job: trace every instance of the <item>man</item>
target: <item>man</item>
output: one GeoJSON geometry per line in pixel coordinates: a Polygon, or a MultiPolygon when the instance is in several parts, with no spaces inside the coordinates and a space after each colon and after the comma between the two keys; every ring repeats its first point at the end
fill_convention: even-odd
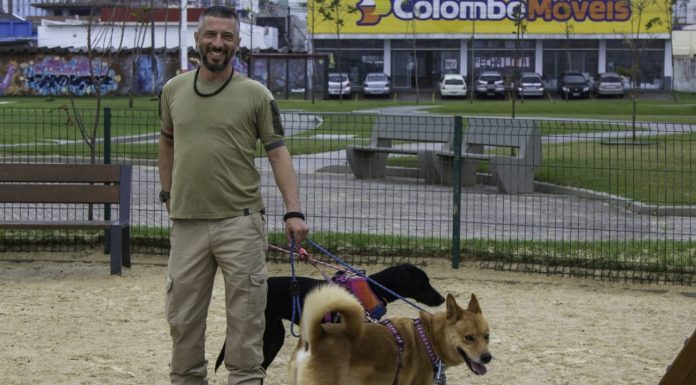
{"type": "Polygon", "coordinates": [[[288,150],[285,146],[278,107],[269,91],[259,83],[235,73],[231,64],[240,42],[239,23],[234,10],[221,6],[207,8],[200,16],[198,30],[194,35],[201,61],[200,69],[174,77],[163,87],[160,100],[161,134],[159,145],[159,168],[162,191],[159,198],[167,207],[172,223],[166,294],[166,312],[173,344],[170,373],[171,383],[181,385],[208,384],[204,344],[207,312],[212,292],[214,277],[219,265],[224,279],[227,322],[225,364],[229,371],[228,384],[233,385],[261,385],[264,379],[262,344],[266,298],[266,275],[265,256],[267,241],[263,202],[260,193],[260,176],[254,165],[256,146],[259,139],[264,146],[287,211],[284,217],[286,236],[299,246],[308,232],[302,212],[295,173],[288,150]]]}

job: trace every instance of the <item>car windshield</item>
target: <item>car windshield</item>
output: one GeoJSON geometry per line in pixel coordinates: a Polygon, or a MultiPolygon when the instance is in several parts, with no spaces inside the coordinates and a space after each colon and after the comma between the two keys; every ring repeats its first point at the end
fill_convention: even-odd
{"type": "Polygon", "coordinates": [[[386,81],[387,79],[385,75],[373,74],[375,75],[368,75],[366,79],[366,81],[386,81]]]}
{"type": "Polygon", "coordinates": [[[541,83],[541,81],[539,78],[535,77],[523,77],[521,82],[524,83],[541,83]]]}
{"type": "Polygon", "coordinates": [[[601,79],[601,82],[610,83],[620,83],[621,81],[622,80],[618,77],[614,76],[608,76],[601,79]]]}
{"type": "Polygon", "coordinates": [[[574,84],[579,83],[584,83],[586,82],[584,76],[580,75],[566,75],[565,79],[566,83],[570,83],[574,84]]]}
{"type": "Polygon", "coordinates": [[[493,75],[482,75],[480,78],[481,81],[489,82],[493,81],[493,82],[502,80],[502,78],[501,76],[493,75]]]}
{"type": "Polygon", "coordinates": [[[455,78],[447,78],[449,79],[445,79],[444,84],[449,85],[463,85],[464,83],[465,82],[461,79],[455,78]]]}
{"type": "Polygon", "coordinates": [[[329,81],[332,82],[340,82],[345,81],[347,80],[345,75],[329,75],[329,81]]]}

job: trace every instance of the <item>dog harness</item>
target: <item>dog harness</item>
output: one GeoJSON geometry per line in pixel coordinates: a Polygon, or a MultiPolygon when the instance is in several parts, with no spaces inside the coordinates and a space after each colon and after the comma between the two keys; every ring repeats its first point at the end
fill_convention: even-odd
{"type": "Polygon", "coordinates": [[[386,312],[386,306],[384,302],[378,298],[376,294],[372,290],[366,278],[350,272],[343,272],[339,271],[330,279],[335,283],[343,287],[352,293],[359,301],[367,313],[371,320],[379,320],[386,312]]]}
{"type": "Polygon", "coordinates": [[[388,318],[379,322],[384,325],[391,331],[394,336],[396,341],[399,352],[397,360],[397,369],[393,385],[397,385],[398,383],[400,371],[403,365],[404,341],[398,330],[388,318]]]}
{"type": "Polygon", "coordinates": [[[417,332],[426,351],[431,363],[433,369],[435,382],[436,385],[446,385],[446,375],[444,371],[444,365],[441,360],[438,359],[437,355],[434,350],[433,347],[428,338],[420,318],[414,320],[414,324],[417,332]]]}

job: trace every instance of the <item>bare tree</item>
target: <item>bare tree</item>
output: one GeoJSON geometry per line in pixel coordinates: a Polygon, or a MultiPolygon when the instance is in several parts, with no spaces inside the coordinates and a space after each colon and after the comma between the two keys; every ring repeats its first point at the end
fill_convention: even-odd
{"type": "Polygon", "coordinates": [[[624,40],[624,44],[630,48],[632,59],[632,65],[625,70],[630,76],[631,81],[632,115],[633,139],[636,140],[636,135],[635,124],[637,112],[637,91],[641,86],[643,78],[641,69],[640,60],[647,46],[652,43],[652,39],[648,39],[642,38],[641,34],[649,34],[654,27],[660,23],[660,16],[656,16],[645,21],[646,11],[651,5],[655,4],[655,0],[632,0],[630,4],[632,15],[631,30],[624,40]]]}
{"type": "Polygon", "coordinates": [[[511,93],[512,101],[512,118],[515,118],[516,114],[516,100],[518,95],[517,90],[517,84],[515,83],[521,80],[519,65],[521,60],[521,43],[527,28],[527,21],[524,15],[526,7],[525,3],[523,1],[513,8],[513,17],[515,28],[516,39],[515,40],[515,56],[513,70],[512,95],[511,93]]]}
{"type": "MultiPolygon", "coordinates": [[[[316,10],[320,15],[323,21],[329,22],[335,32],[337,41],[337,67],[340,73],[342,70],[341,32],[345,25],[345,21],[347,16],[358,12],[358,9],[352,5],[342,5],[342,0],[315,0],[316,10]]],[[[343,100],[343,93],[342,90],[339,95],[340,104],[343,100]]]]}

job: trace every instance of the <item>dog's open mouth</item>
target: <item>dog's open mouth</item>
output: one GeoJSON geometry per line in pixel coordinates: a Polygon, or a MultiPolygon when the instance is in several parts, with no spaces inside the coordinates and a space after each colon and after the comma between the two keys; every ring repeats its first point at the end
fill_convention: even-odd
{"type": "Polygon", "coordinates": [[[477,363],[470,359],[463,349],[457,347],[458,352],[459,352],[464,359],[467,365],[471,371],[478,375],[483,375],[487,373],[487,369],[484,365],[477,363]]]}

